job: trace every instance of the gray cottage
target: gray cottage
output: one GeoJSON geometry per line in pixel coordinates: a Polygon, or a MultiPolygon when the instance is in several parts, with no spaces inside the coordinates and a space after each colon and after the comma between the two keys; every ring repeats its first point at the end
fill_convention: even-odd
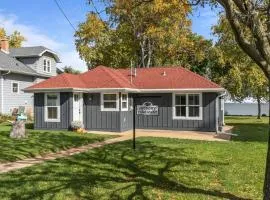
{"type": "Polygon", "coordinates": [[[133,116],[135,116],[135,122],[136,128],[143,129],[197,130],[202,131],[214,131],[218,132],[222,130],[224,110],[223,102],[222,100],[225,93],[225,89],[201,76],[181,67],[160,67],[132,69],[114,69],[102,66],[99,66],[82,74],[77,75],[69,74],[62,74],[39,83],[25,89],[26,92],[34,93],[34,107],[35,123],[34,125],[36,129],[69,129],[72,121],[81,121],[87,130],[123,132],[133,128],[133,116]]]}
{"type": "Polygon", "coordinates": [[[13,48],[9,48],[9,44],[7,39],[1,39],[0,44],[0,113],[10,115],[13,109],[22,106],[26,107],[26,112],[31,114],[33,110],[33,94],[23,92],[23,88],[24,89],[32,85],[56,75],[57,75],[56,68],[56,63],[60,62],[59,58],[57,54],[51,50],[45,47],[41,46],[29,47],[13,48]]]}

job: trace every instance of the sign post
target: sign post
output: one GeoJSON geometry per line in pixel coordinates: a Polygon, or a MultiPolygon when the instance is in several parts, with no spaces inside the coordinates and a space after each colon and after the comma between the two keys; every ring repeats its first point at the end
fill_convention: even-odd
{"type": "Polygon", "coordinates": [[[133,99],[133,148],[135,151],[136,147],[135,141],[136,135],[135,136],[136,133],[136,118],[135,120],[136,115],[136,111],[135,100],[135,96],[133,99]]]}

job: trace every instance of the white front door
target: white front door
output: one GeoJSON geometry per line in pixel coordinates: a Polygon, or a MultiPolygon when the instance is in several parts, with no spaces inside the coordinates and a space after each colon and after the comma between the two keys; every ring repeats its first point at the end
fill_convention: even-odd
{"type": "Polygon", "coordinates": [[[83,100],[82,93],[73,93],[73,121],[79,121],[83,122],[83,100]]]}

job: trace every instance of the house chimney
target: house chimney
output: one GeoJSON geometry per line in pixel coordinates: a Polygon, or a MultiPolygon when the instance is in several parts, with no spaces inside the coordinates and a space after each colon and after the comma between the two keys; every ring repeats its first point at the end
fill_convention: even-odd
{"type": "Polygon", "coordinates": [[[4,38],[0,39],[0,48],[2,52],[3,50],[3,52],[8,54],[9,52],[9,40],[7,38],[4,38]]]}

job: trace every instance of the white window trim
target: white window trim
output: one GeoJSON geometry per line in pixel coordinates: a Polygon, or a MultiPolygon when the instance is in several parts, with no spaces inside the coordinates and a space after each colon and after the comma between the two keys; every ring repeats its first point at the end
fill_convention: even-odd
{"type": "Polygon", "coordinates": [[[173,113],[172,111],[173,116],[172,116],[174,120],[182,119],[183,120],[201,120],[203,119],[202,98],[202,93],[173,93],[172,98],[173,96],[172,101],[172,107],[173,113]],[[192,95],[195,94],[199,95],[199,117],[189,117],[188,114],[189,116],[188,103],[188,95],[192,95]],[[175,103],[175,96],[178,95],[186,95],[186,115],[187,115],[186,117],[180,116],[176,116],[175,103]]]}
{"type": "MultiPolygon", "coordinates": [[[[101,93],[100,97],[101,99],[101,111],[119,111],[119,93],[101,93]],[[116,103],[116,108],[104,108],[104,94],[112,94],[116,95],[116,103]]],[[[106,102],[111,102],[109,101],[114,102],[115,102],[114,100],[106,100],[106,102]]]]}
{"type": "Polygon", "coordinates": [[[60,93],[45,93],[44,96],[44,102],[45,102],[44,106],[45,110],[44,114],[45,116],[44,115],[45,122],[60,122],[60,93]],[[49,107],[57,107],[57,119],[48,119],[48,110],[47,108],[49,107]],[[47,106],[47,95],[53,95],[51,94],[57,95],[57,99],[56,106],[47,106]]]}
{"type": "Polygon", "coordinates": [[[19,82],[13,81],[11,83],[11,93],[14,94],[19,94],[19,90],[20,86],[19,87],[19,82]],[[13,92],[13,85],[15,82],[18,86],[18,91],[17,92],[13,92]]]}
{"type": "Polygon", "coordinates": [[[43,71],[47,73],[51,73],[51,60],[47,58],[44,58],[43,61],[43,71]],[[46,69],[47,70],[44,70],[44,60],[46,64],[46,67],[45,65],[46,69]],[[48,61],[49,63],[49,69],[50,69],[48,72],[48,61]]]}
{"type": "Polygon", "coordinates": [[[121,107],[121,111],[128,111],[129,107],[129,103],[127,102],[129,102],[128,93],[121,93],[121,107]],[[122,105],[124,105],[122,103],[125,102],[127,103],[127,107],[125,108],[124,109],[122,105]],[[127,99],[123,101],[123,97],[122,99],[123,95],[123,94],[127,96],[127,99]]]}

